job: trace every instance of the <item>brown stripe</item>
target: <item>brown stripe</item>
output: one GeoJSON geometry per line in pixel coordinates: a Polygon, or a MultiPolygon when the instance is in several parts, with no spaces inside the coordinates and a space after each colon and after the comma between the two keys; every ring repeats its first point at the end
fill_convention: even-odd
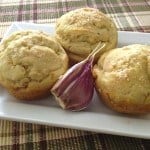
{"type": "Polygon", "coordinates": [[[95,144],[96,140],[95,139],[95,135],[85,135],[83,139],[85,139],[86,143],[87,149],[91,150],[95,150],[96,148],[95,144]]]}
{"type": "Polygon", "coordinates": [[[12,129],[13,133],[12,134],[12,140],[13,140],[12,142],[13,146],[12,144],[12,150],[19,150],[19,122],[13,122],[12,129]]]}
{"type": "Polygon", "coordinates": [[[22,21],[22,16],[23,4],[23,0],[20,0],[20,2],[18,12],[17,21],[22,21]]]}
{"type": "Polygon", "coordinates": [[[145,140],[147,139],[144,140],[143,138],[142,143],[142,144],[144,148],[144,150],[150,150],[150,140],[145,140]]]}
{"type": "Polygon", "coordinates": [[[104,135],[102,134],[98,134],[99,139],[101,144],[102,150],[107,150],[107,144],[105,142],[104,135]]]}
{"type": "Polygon", "coordinates": [[[40,135],[39,139],[40,137],[39,145],[41,150],[43,149],[44,150],[48,149],[47,148],[46,135],[46,130],[45,126],[41,125],[38,127],[40,128],[39,131],[39,137],[40,135]]]}
{"type": "Polygon", "coordinates": [[[136,31],[143,32],[144,29],[144,31],[144,32],[149,33],[150,33],[150,27],[144,26],[142,27],[143,29],[141,30],[141,27],[134,27],[129,27],[119,28],[119,30],[124,31],[136,31]]]}
{"type": "Polygon", "coordinates": [[[34,0],[33,5],[33,20],[36,24],[37,20],[37,0],[34,0]]]}

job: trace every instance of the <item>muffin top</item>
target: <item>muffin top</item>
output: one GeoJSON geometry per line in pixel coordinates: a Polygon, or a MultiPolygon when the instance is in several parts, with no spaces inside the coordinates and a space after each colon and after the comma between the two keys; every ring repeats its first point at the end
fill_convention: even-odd
{"type": "Polygon", "coordinates": [[[126,46],[122,48],[117,48],[103,54],[100,58],[97,65],[94,66],[93,72],[96,78],[96,82],[98,90],[101,92],[107,93],[108,96],[110,100],[116,102],[114,103],[120,102],[124,102],[134,104],[150,104],[150,46],[146,45],[135,44],[127,46],[126,46]]]}
{"type": "Polygon", "coordinates": [[[97,45],[98,43],[103,42],[101,43],[106,43],[106,47],[105,50],[107,50],[116,47],[117,43],[117,30],[115,25],[113,21],[107,16],[103,13],[98,10],[99,9],[89,8],[80,8],[82,9],[77,9],[69,12],[59,18],[56,25],[56,37],[57,39],[62,45],[65,49],[69,55],[70,58],[76,61],[80,61],[86,58],[94,49],[97,45]]]}
{"type": "Polygon", "coordinates": [[[19,31],[14,33],[10,36],[8,38],[4,39],[0,45],[0,83],[6,87],[15,89],[22,88],[27,89],[36,86],[37,89],[39,85],[51,84],[56,81],[56,77],[57,78],[66,71],[68,62],[68,59],[66,54],[62,47],[55,40],[55,39],[44,33],[40,31],[28,30],[24,31],[19,31]]]}

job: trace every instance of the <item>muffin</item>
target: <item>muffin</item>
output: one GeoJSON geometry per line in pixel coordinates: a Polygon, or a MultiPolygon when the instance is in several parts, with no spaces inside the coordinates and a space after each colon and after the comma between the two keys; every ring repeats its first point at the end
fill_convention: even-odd
{"type": "Polygon", "coordinates": [[[67,55],[64,50],[56,40],[50,36],[44,33],[39,31],[29,30],[19,31],[14,33],[7,38],[3,40],[0,46],[0,84],[6,88],[12,94],[19,99],[30,100],[40,98],[48,94],[51,88],[59,77],[60,75],[64,74],[68,67],[68,59],[67,55]]]}
{"type": "Polygon", "coordinates": [[[96,88],[102,100],[111,108],[119,112],[126,113],[130,113],[134,114],[141,113],[149,113],[150,111],[150,46],[146,45],[135,44],[127,46],[121,48],[117,48],[109,51],[105,53],[99,58],[98,63],[94,66],[93,71],[94,76],[95,78],[96,88]]]}
{"type": "Polygon", "coordinates": [[[70,58],[71,62],[78,62],[86,58],[94,49],[97,45],[99,43],[105,43],[106,45],[105,49],[102,50],[106,51],[116,47],[117,43],[117,37],[118,39],[117,31],[116,27],[113,21],[107,16],[103,13],[98,10],[99,9],[89,8],[80,8],[82,9],[77,9],[69,12],[60,17],[57,21],[56,26],[56,38],[61,44],[64,48],[68,54],[69,58],[70,58]]]}

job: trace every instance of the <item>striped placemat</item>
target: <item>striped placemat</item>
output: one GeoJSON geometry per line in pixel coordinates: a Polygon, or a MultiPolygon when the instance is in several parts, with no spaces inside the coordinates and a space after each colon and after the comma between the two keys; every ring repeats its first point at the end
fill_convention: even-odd
{"type": "Polygon", "coordinates": [[[23,123],[1,120],[0,123],[0,150],[48,150],[101,150],[149,150],[150,146],[150,140],[146,140],[142,139],[119,136],[100,134],[95,133],[70,129],[59,128],[41,125],[31,124],[27,123],[23,123]]]}
{"type": "Polygon", "coordinates": [[[0,37],[1,39],[7,29],[11,24],[13,21],[22,21],[38,23],[54,23],[58,17],[71,10],[73,10],[77,8],[86,7],[88,6],[100,9],[101,11],[109,15],[115,22],[117,26],[118,30],[138,31],[145,32],[150,32],[150,23],[149,19],[150,13],[150,1],[148,0],[106,0],[108,1],[102,0],[4,0],[0,1],[0,37]]]}
{"type": "MultiPolygon", "coordinates": [[[[146,32],[150,32],[150,1],[148,0],[88,0],[0,0],[0,38],[2,38],[8,27],[15,21],[22,21],[46,24],[54,23],[58,17],[71,10],[87,6],[97,8],[111,17],[115,22],[117,26],[118,30],[135,31],[146,32]]],[[[13,121],[0,120],[0,150],[47,150],[45,149],[54,150],[77,150],[81,149],[90,150],[130,150],[150,150],[150,140],[146,140],[142,139],[125,137],[121,136],[108,135],[70,129],[66,129],[47,126],[27,123],[21,123],[13,121]]]]}

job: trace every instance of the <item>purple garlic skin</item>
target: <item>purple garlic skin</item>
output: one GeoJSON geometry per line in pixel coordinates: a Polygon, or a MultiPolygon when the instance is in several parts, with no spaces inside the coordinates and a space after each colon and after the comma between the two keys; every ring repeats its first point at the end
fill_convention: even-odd
{"type": "Polygon", "coordinates": [[[78,111],[86,108],[92,100],[93,95],[94,91],[94,80],[92,75],[92,71],[93,63],[95,55],[99,52],[102,52],[103,48],[105,48],[106,45],[100,42],[97,46],[86,59],[75,65],[68,70],[56,83],[51,90],[52,94],[54,95],[56,100],[63,109],[68,109],[74,111],[78,111]]]}
{"type": "Polygon", "coordinates": [[[92,74],[92,69],[94,57],[93,58],[92,56],[87,59],[75,65],[68,70],[56,83],[51,90],[52,94],[54,95],[56,100],[63,109],[68,109],[74,111],[78,111],[86,108],[92,100],[93,95],[94,91],[94,80],[92,74]]]}

